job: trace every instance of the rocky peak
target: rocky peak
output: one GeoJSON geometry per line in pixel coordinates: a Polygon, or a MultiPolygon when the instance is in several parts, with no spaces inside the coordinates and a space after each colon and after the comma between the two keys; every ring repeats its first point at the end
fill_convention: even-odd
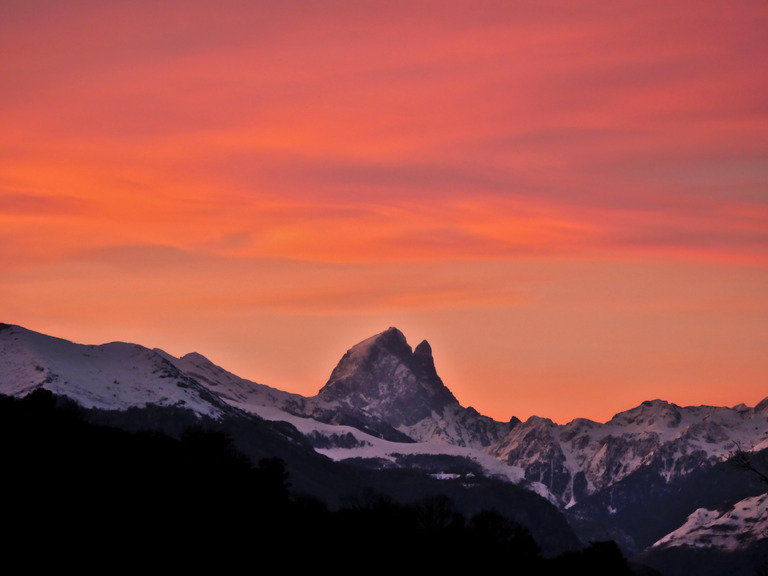
{"type": "Polygon", "coordinates": [[[753,411],[755,415],[768,415],[768,396],[754,407],[753,411]]]}
{"type": "Polygon", "coordinates": [[[411,356],[412,350],[406,339],[405,335],[401,331],[394,327],[390,327],[386,331],[365,340],[352,348],[352,350],[359,350],[366,351],[370,353],[381,352],[391,353],[397,356],[411,356]]]}
{"type": "Polygon", "coordinates": [[[412,350],[405,337],[397,328],[393,327],[359,343],[347,351],[333,371],[327,383],[318,393],[320,400],[336,402],[351,409],[363,410],[396,425],[410,425],[434,413],[441,413],[446,405],[458,403],[454,396],[444,385],[436,371],[430,345],[425,340],[412,350]]]}
{"type": "Polygon", "coordinates": [[[414,354],[420,356],[432,358],[432,350],[430,345],[427,340],[423,340],[414,350],[414,354]]]}
{"type": "Polygon", "coordinates": [[[411,358],[411,364],[412,368],[421,378],[436,381],[440,381],[435,366],[431,347],[425,339],[415,348],[411,358]]]}
{"type": "Polygon", "coordinates": [[[662,400],[658,400],[644,401],[638,406],[614,416],[608,423],[623,426],[634,426],[649,431],[661,431],[677,429],[680,425],[682,420],[682,411],[680,407],[672,403],[662,400]]]}
{"type": "Polygon", "coordinates": [[[321,394],[329,394],[333,390],[327,385],[333,382],[341,381],[361,370],[370,369],[384,357],[391,357],[404,360],[410,357],[413,353],[404,336],[398,329],[392,327],[385,331],[360,342],[347,351],[334,369],[326,386],[321,390],[321,394]]]}

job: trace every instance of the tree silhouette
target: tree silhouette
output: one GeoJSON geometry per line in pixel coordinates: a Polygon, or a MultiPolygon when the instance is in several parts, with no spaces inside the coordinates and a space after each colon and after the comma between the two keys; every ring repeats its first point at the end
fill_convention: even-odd
{"type": "Polygon", "coordinates": [[[748,471],[754,475],[763,483],[768,485],[768,474],[762,470],[762,466],[758,466],[755,462],[757,458],[755,454],[743,450],[738,442],[734,442],[735,448],[729,455],[730,461],[736,466],[741,469],[748,471]]]}
{"type": "Polygon", "coordinates": [[[253,559],[273,556],[288,549],[301,552],[280,558],[287,566],[297,570],[315,570],[319,559],[328,557],[328,550],[340,550],[333,560],[336,572],[350,572],[374,564],[379,571],[484,571],[508,564],[511,573],[540,575],[584,571],[591,574],[628,574],[623,557],[614,544],[594,544],[585,550],[553,559],[542,558],[538,547],[528,531],[494,510],[483,510],[466,519],[451,498],[444,495],[428,496],[414,503],[397,502],[389,495],[369,490],[335,511],[315,498],[293,496],[288,463],[278,457],[265,457],[254,464],[235,449],[232,437],[222,430],[194,427],[183,430],[178,439],[157,431],[132,432],[87,423],[78,409],[68,408],[49,392],[41,390],[22,399],[0,396],[0,459],[4,466],[5,497],[2,522],[12,530],[6,542],[7,558],[16,553],[33,567],[45,557],[56,558],[57,566],[97,569],[98,560],[113,566],[117,557],[125,568],[234,571],[253,559]]]}

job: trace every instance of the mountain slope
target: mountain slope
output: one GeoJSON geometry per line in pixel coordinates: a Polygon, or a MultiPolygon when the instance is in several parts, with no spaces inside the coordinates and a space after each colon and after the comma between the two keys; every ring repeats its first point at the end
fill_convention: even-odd
{"type": "Polygon", "coordinates": [[[272,387],[242,378],[215,364],[199,353],[189,353],[178,359],[157,349],[157,351],[179,370],[205,387],[212,393],[228,404],[244,410],[249,413],[268,416],[281,416],[284,408],[289,408],[294,411],[302,409],[306,399],[300,395],[282,391],[272,387]]]}
{"type": "Polygon", "coordinates": [[[716,500],[703,496],[698,499],[699,507],[690,512],[678,527],[662,537],[637,556],[638,560],[665,575],[690,574],[694,573],[703,576],[739,576],[745,574],[765,574],[768,569],[768,497],[764,485],[752,489],[752,495],[739,499],[727,498],[716,500]]]}
{"type": "Polygon", "coordinates": [[[731,551],[751,546],[760,540],[768,537],[768,493],[743,499],[724,511],[700,508],[692,513],[681,527],[665,536],[654,544],[653,548],[663,548],[687,546],[692,547],[709,547],[731,551]]]}
{"type": "Polygon", "coordinates": [[[2,363],[0,374],[0,393],[21,397],[39,387],[71,398],[85,408],[120,410],[148,405],[186,407],[201,415],[219,417],[232,411],[231,406],[210,393],[208,389],[181,371],[168,360],[166,355],[139,345],[117,342],[100,345],[84,345],[34,332],[17,326],[0,325],[0,356],[2,363]]]}

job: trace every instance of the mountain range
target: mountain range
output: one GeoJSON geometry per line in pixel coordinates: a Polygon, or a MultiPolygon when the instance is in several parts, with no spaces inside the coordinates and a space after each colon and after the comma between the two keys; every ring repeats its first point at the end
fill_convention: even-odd
{"type": "Polygon", "coordinates": [[[195,352],[178,358],[159,350],[128,343],[85,345],[0,323],[0,394],[22,398],[40,387],[77,404],[95,420],[128,429],[156,427],[172,431],[199,420],[228,426],[251,459],[275,454],[288,461],[296,488],[330,499],[343,497],[342,492],[370,484],[403,498],[428,486],[450,492],[468,507],[479,501],[502,508],[528,527],[544,549],[553,553],[592,541],[614,539],[624,554],[666,575],[696,566],[699,574],[728,574],[766,562],[766,483],[759,473],[768,469],[768,398],[753,407],[678,406],[655,398],[601,423],[579,418],[562,425],[541,417],[500,422],[461,405],[438,375],[430,345],[425,340],[412,349],[402,332],[392,327],[349,348],[315,396],[305,397],[240,378],[195,352]],[[422,475],[424,484],[414,484],[414,473],[422,475]],[[741,467],[734,464],[733,454],[741,456],[741,467]]]}

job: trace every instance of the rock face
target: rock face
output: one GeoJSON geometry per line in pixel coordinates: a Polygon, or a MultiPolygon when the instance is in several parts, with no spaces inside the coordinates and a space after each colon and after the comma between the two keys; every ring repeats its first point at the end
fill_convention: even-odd
{"type": "Polygon", "coordinates": [[[356,345],[346,353],[333,371],[327,383],[318,393],[318,398],[326,402],[333,402],[351,410],[361,410],[384,420],[396,427],[413,425],[434,414],[443,415],[446,407],[458,405],[457,400],[437,375],[429,344],[424,340],[413,352],[403,334],[395,328],[391,328],[356,345]]]}
{"type": "Polygon", "coordinates": [[[361,342],[347,351],[333,371],[327,383],[313,399],[314,405],[312,416],[328,419],[330,414],[334,414],[337,422],[341,414],[368,419],[370,428],[383,422],[413,441],[440,440],[462,446],[486,446],[499,439],[509,430],[509,424],[498,422],[481,415],[471,408],[463,408],[437,374],[429,343],[425,340],[412,350],[404,335],[396,328],[389,329],[361,342]]]}

